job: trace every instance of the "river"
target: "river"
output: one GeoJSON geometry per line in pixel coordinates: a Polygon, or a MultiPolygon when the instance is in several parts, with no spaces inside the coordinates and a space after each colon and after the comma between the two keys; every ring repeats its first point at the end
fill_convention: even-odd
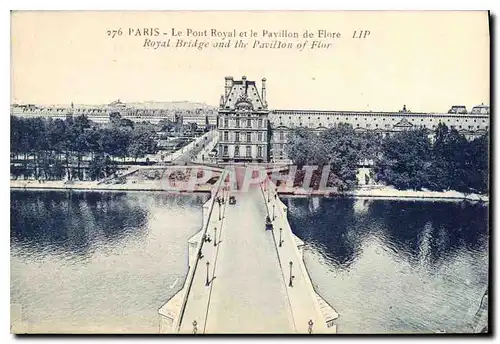
{"type": "MultiPolygon", "coordinates": [[[[202,206],[209,196],[137,192],[11,191],[11,299],[14,330],[36,332],[158,333],[158,308],[181,288],[187,272],[187,239],[201,228],[202,206]]],[[[337,324],[339,333],[450,332],[467,332],[481,301],[488,279],[488,231],[486,206],[452,202],[425,202],[340,199],[313,199],[288,197],[283,200],[289,207],[289,217],[293,230],[306,244],[304,259],[316,289],[340,314],[337,324]]]]}
{"type": "Polygon", "coordinates": [[[471,326],[488,284],[488,209],[485,205],[460,202],[446,202],[352,199],[285,198],[284,202],[289,206],[289,220],[296,235],[306,242],[304,260],[316,289],[336,310],[340,315],[337,321],[339,333],[402,333],[471,332],[471,326]]]}

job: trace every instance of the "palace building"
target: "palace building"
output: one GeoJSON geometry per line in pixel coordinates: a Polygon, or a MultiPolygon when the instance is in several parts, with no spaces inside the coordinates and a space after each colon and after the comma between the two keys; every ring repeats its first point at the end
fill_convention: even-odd
{"type": "Polygon", "coordinates": [[[268,130],[268,119],[269,113],[266,98],[266,78],[262,79],[261,93],[260,94],[255,81],[248,81],[244,75],[241,80],[235,80],[231,77],[225,77],[225,91],[220,100],[220,106],[218,112],[217,126],[219,133],[219,145],[218,158],[219,162],[265,162],[269,161],[268,130]]]}
{"type": "Polygon", "coordinates": [[[307,128],[318,132],[342,123],[350,124],[358,133],[370,131],[386,136],[403,130],[422,129],[427,131],[431,140],[439,123],[445,124],[451,129],[455,129],[467,138],[471,139],[489,133],[490,109],[488,105],[480,105],[473,107],[469,113],[464,105],[455,105],[446,113],[430,113],[412,112],[405,106],[396,112],[348,111],[329,111],[290,109],[286,110],[268,110],[266,98],[266,78],[262,79],[262,92],[260,96],[254,81],[248,81],[245,76],[240,80],[235,80],[231,77],[225,77],[225,93],[221,98],[218,116],[218,126],[220,142],[219,147],[219,161],[224,162],[253,161],[287,161],[286,145],[291,131],[297,128],[307,128]]]}

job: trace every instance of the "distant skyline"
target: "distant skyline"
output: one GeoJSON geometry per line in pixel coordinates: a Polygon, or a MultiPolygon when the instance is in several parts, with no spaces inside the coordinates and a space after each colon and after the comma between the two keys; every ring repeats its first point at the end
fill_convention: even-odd
{"type": "Polygon", "coordinates": [[[320,110],[399,111],[404,105],[412,112],[446,112],[453,105],[465,105],[469,109],[482,103],[489,105],[489,33],[487,12],[230,12],[130,12],[12,12],[12,38],[11,103],[38,104],[108,104],[118,99],[126,103],[147,101],[164,102],[188,101],[217,106],[224,89],[224,76],[232,76],[237,80],[246,75],[249,80],[255,80],[260,90],[262,77],[267,78],[267,98],[270,109],[315,109],[320,110]],[[104,34],[109,27],[214,28],[221,30],[261,28],[294,31],[327,29],[342,32],[345,38],[334,43],[334,50],[301,51],[260,49],[190,50],[149,50],[142,47],[143,38],[127,37],[112,40],[104,34]],[[371,30],[371,38],[364,41],[350,39],[350,31],[364,29],[371,30]]]}

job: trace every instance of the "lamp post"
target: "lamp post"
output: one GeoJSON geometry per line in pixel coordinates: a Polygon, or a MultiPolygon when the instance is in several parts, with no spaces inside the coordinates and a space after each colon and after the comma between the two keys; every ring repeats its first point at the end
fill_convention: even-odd
{"type": "Polygon", "coordinates": [[[282,241],[283,243],[282,236],[282,228],[280,228],[280,232],[278,233],[280,233],[279,246],[280,247],[282,247],[282,241]]]}
{"type": "Polygon", "coordinates": [[[275,219],[275,204],[273,204],[273,222],[275,219]]]}
{"type": "MultiPolygon", "coordinates": [[[[292,271],[293,263],[291,260],[289,263],[290,270],[289,287],[293,287],[293,278],[292,271]]],[[[207,272],[208,274],[208,269],[207,272]]],[[[207,280],[208,282],[208,279],[207,280]]]]}
{"type": "Polygon", "coordinates": [[[270,201],[270,192],[269,188],[270,190],[270,185],[267,186],[268,196],[268,204],[270,201]]]}
{"type": "Polygon", "coordinates": [[[219,197],[217,200],[218,201],[219,209],[219,222],[221,219],[221,202],[219,197]]]}
{"type": "Polygon", "coordinates": [[[214,228],[214,247],[217,246],[217,239],[216,235],[217,233],[217,229],[215,226],[214,228]]]}
{"type": "Polygon", "coordinates": [[[206,283],[206,286],[209,286],[210,282],[209,284],[209,268],[210,262],[207,261],[206,265],[207,267],[206,283]]]}
{"type": "Polygon", "coordinates": [[[313,322],[311,318],[308,323],[309,327],[308,330],[309,334],[313,334],[312,333],[313,322]]]}

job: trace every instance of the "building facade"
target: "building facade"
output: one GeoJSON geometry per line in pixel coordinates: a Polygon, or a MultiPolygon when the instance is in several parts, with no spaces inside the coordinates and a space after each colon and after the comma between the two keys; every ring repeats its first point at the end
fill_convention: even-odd
{"type": "Polygon", "coordinates": [[[397,112],[347,111],[332,111],[287,109],[268,110],[266,95],[266,78],[262,79],[262,86],[260,95],[254,81],[248,81],[244,75],[241,80],[235,80],[231,77],[225,77],[225,93],[221,97],[217,121],[217,126],[219,133],[218,162],[246,162],[289,161],[286,148],[292,131],[297,128],[305,128],[319,132],[338,125],[342,123],[351,125],[355,131],[361,133],[370,131],[385,136],[406,130],[419,129],[425,129],[432,140],[439,123],[443,123],[451,129],[455,129],[467,138],[472,139],[488,133],[490,124],[490,108],[486,105],[480,105],[473,107],[469,113],[464,105],[453,105],[447,113],[419,113],[412,112],[404,106],[397,112]]]}
{"type": "Polygon", "coordinates": [[[11,115],[26,118],[33,118],[40,117],[56,119],[64,119],[68,116],[74,116],[85,115],[91,120],[97,123],[109,123],[111,113],[119,113],[122,118],[130,120],[134,122],[148,122],[156,124],[162,120],[169,120],[174,122],[181,116],[183,123],[195,123],[201,127],[207,125],[211,127],[216,125],[217,108],[178,109],[140,108],[130,106],[118,100],[107,105],[97,106],[42,106],[33,104],[23,105],[19,105],[15,104],[11,105],[11,115]]]}
{"type": "Polygon", "coordinates": [[[271,127],[272,136],[270,141],[271,161],[281,161],[288,160],[286,147],[291,131],[297,128],[307,128],[318,132],[335,126],[341,123],[346,123],[352,126],[356,132],[364,132],[371,131],[384,136],[401,131],[415,129],[422,129],[427,130],[431,140],[439,123],[444,123],[449,129],[455,129],[467,138],[472,139],[485,134],[489,131],[490,111],[489,107],[484,105],[477,105],[469,112],[464,112],[465,106],[455,106],[447,113],[413,113],[407,110],[405,105],[399,112],[324,111],[310,110],[272,110],[269,115],[269,123],[271,127]]]}
{"type": "Polygon", "coordinates": [[[225,84],[224,93],[220,99],[220,106],[218,111],[217,126],[219,132],[218,161],[235,163],[242,162],[268,162],[268,117],[269,113],[266,98],[266,80],[262,79],[261,93],[260,94],[255,81],[248,81],[244,75],[241,80],[234,80],[233,77],[225,77],[225,84]]]}

